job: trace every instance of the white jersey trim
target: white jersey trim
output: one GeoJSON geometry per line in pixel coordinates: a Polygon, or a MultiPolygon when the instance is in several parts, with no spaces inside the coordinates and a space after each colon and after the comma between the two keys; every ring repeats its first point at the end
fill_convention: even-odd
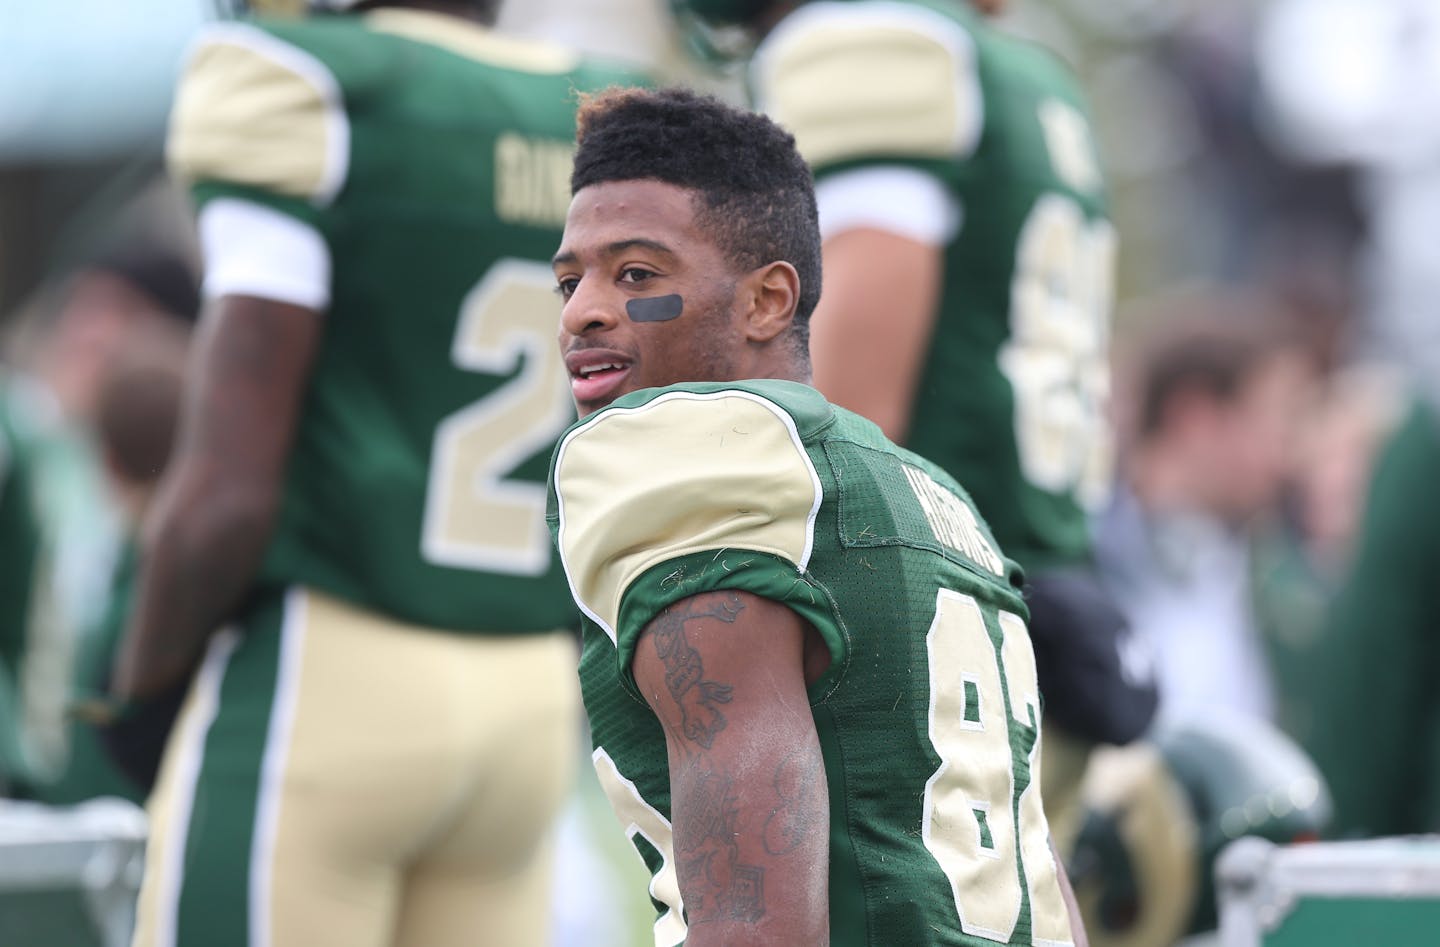
{"type": "Polygon", "coordinates": [[[332,261],[328,246],[318,230],[295,218],[254,202],[224,197],[207,203],[200,212],[198,226],[205,263],[204,295],[211,299],[229,295],[253,296],[322,311],[330,306],[332,261]]]}
{"type": "Polygon", "coordinates": [[[823,179],[815,186],[822,240],[828,239],[850,230],[865,228],[879,229],[922,243],[939,246],[949,243],[958,235],[963,219],[963,209],[960,200],[934,176],[918,169],[899,165],[882,165],[841,172],[823,179]]]}
{"type": "Polygon", "coordinates": [[[189,712],[179,718],[179,731],[172,736],[170,752],[174,757],[173,798],[168,836],[160,859],[147,859],[146,872],[160,870],[158,912],[155,925],[155,944],[159,947],[175,947],[178,941],[178,922],[180,899],[184,884],[185,857],[193,815],[195,797],[204,760],[206,739],[219,711],[221,689],[230,659],[240,642],[239,633],[232,628],[225,628],[211,639],[193,684],[189,712]]]}
{"type": "Polygon", "coordinates": [[[286,592],[281,632],[281,647],[276,675],[275,692],[262,762],[249,869],[249,893],[248,914],[251,947],[271,947],[274,941],[273,910],[275,853],[286,769],[289,758],[297,707],[305,641],[308,596],[302,588],[292,587],[286,592]]]}

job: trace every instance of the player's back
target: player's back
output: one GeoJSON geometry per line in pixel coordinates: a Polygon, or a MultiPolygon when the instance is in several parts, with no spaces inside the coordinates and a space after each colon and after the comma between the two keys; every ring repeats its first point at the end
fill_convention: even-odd
{"type": "Polygon", "coordinates": [[[274,585],[305,584],[411,622],[460,630],[517,632],[558,627],[570,615],[543,523],[545,463],[554,440],[573,417],[565,373],[553,340],[559,310],[549,266],[568,204],[576,89],[599,88],[634,77],[586,64],[563,50],[505,39],[455,17],[389,8],[366,15],[228,24],[210,30],[193,55],[175,108],[169,157],[204,209],[230,199],[257,203],[311,225],[323,237],[333,264],[323,338],[289,461],[282,511],[260,580],[274,585]]]}
{"type": "Polygon", "coordinates": [[[656,944],[675,944],[685,934],[670,836],[669,772],[664,733],[629,676],[630,659],[643,628],[661,610],[689,596],[719,589],[743,590],[786,603],[819,632],[831,654],[831,668],[810,688],[812,712],[823,752],[830,799],[830,932],[834,945],[1031,943],[1031,937],[1058,942],[1070,939],[1031,766],[1039,735],[1035,672],[1014,565],[1005,560],[962,489],[938,467],[888,442],[874,425],[790,381],[685,384],[633,393],[578,425],[563,439],[554,460],[554,529],[573,591],[588,616],[580,670],[602,786],[655,876],[656,944]]]}
{"type": "Polygon", "coordinates": [[[961,212],[954,235],[944,247],[941,298],[913,403],[906,446],[934,460],[965,484],[1007,551],[1028,566],[1077,559],[1089,546],[1082,501],[1106,488],[1109,438],[1103,415],[1109,380],[1105,364],[1115,238],[1105,215],[1105,194],[1082,97],[1070,71],[1046,49],[1000,32],[962,0],[855,0],[804,5],[773,33],[756,57],[755,80],[761,105],[796,134],[798,146],[816,170],[824,222],[826,179],[871,166],[913,167],[942,180],[961,212]]]}

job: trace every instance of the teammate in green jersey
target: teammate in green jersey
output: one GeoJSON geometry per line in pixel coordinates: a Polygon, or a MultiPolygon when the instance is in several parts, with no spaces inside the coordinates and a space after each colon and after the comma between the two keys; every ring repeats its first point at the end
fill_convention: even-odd
{"type": "Polygon", "coordinates": [[[487,30],[496,2],[328,2],[345,14],[222,24],[202,36],[179,85],[167,148],[172,170],[191,185],[206,262],[206,312],[174,459],[146,525],[136,597],[116,671],[122,714],[111,741],[122,749],[168,696],[189,688],[151,804],[152,825],[137,944],[420,945],[544,943],[548,871],[542,836],[568,784],[575,716],[573,615],[544,525],[545,462],[573,413],[553,336],[558,307],[548,266],[567,207],[576,91],[625,79],[552,47],[510,42],[487,30]]]}
{"type": "Polygon", "coordinates": [[[582,419],[562,440],[552,462],[552,529],[575,598],[586,615],[580,673],[599,777],[625,829],[654,874],[655,944],[892,945],[1064,944],[1083,940],[1049,844],[1038,779],[1039,703],[1018,577],[963,491],[942,469],[889,442],[874,424],[829,403],[808,384],[807,323],[820,289],[820,243],[810,176],[790,137],[768,119],[684,91],[611,93],[582,107],[572,202],[554,269],[562,297],[561,342],[582,419]]]}
{"type": "MultiPolygon", "coordinates": [[[[1143,732],[1155,712],[1156,693],[1143,640],[1134,638],[1090,566],[1086,506],[1103,498],[1109,487],[1108,332],[1116,244],[1084,98],[1070,70],[1047,50],[998,30],[990,21],[1007,0],[672,0],[681,13],[704,22],[738,24],[760,39],[748,72],[756,104],[792,132],[814,172],[828,283],[814,318],[815,382],[829,398],[877,422],[891,439],[938,463],[967,487],[1001,544],[1024,567],[1047,717],[1054,725],[1054,790],[1076,784],[1091,743],[1125,743],[1143,732]]],[[[1053,791],[1046,797],[1061,810],[1065,797],[1053,791]]]]}

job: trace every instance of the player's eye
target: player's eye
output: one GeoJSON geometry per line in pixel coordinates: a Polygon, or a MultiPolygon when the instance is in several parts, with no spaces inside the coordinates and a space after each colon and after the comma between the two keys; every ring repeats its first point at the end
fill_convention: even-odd
{"type": "Polygon", "coordinates": [[[658,274],[643,268],[637,267],[626,267],[620,271],[619,281],[625,283],[639,283],[654,277],[658,274]]]}
{"type": "Polygon", "coordinates": [[[562,299],[568,301],[573,295],[578,285],[579,280],[575,277],[566,277],[558,279],[555,291],[562,299]]]}

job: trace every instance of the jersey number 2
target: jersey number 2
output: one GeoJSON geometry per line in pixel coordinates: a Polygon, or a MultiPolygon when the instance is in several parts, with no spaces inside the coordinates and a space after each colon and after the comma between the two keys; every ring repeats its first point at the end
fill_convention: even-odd
{"type": "Polygon", "coordinates": [[[1069,944],[1072,940],[1067,913],[1060,891],[1039,792],[1039,706],[1033,653],[1023,621],[1016,615],[1000,611],[996,619],[1003,643],[997,655],[982,607],[973,597],[944,588],[938,592],[935,617],[927,635],[930,686],[929,737],[942,763],[926,784],[922,840],[949,879],[963,931],[1004,944],[1011,943],[1027,891],[1031,918],[1031,943],[1041,945],[1069,944]],[[1027,780],[1016,805],[1016,780],[1027,780]]]}
{"type": "Polygon", "coordinates": [[[536,262],[505,258],[493,264],[463,303],[452,348],[452,361],[463,370],[499,375],[510,374],[523,359],[520,373],[487,396],[445,418],[438,426],[433,443],[421,548],[427,561],[440,565],[527,576],[544,574],[550,564],[551,546],[544,518],[546,486],[506,479],[516,466],[555,442],[573,417],[567,374],[557,345],[558,305],[551,268],[536,262]]]}

